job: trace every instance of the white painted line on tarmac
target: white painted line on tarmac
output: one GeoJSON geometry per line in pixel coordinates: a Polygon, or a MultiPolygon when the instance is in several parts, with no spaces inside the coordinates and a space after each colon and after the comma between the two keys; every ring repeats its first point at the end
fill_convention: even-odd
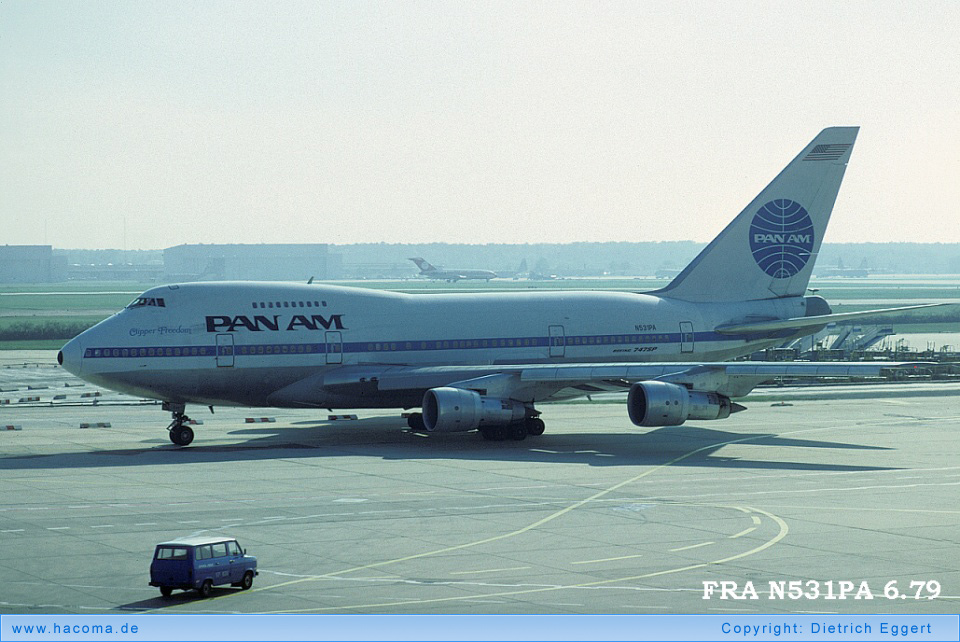
{"type": "Polygon", "coordinates": [[[671,549],[670,548],[670,552],[676,552],[689,550],[702,547],[707,546],[714,544],[715,543],[711,541],[679,548],[671,549]]]}
{"type": "Polygon", "coordinates": [[[636,555],[631,555],[615,557],[599,559],[592,560],[578,561],[571,562],[571,564],[586,564],[599,563],[622,560],[629,559],[638,558],[644,556],[641,554],[634,554],[636,555]]]}
{"type": "Polygon", "coordinates": [[[471,575],[493,573],[510,571],[523,570],[531,568],[530,566],[522,566],[520,567],[515,567],[491,569],[482,570],[466,571],[451,572],[450,575],[471,575]]]}

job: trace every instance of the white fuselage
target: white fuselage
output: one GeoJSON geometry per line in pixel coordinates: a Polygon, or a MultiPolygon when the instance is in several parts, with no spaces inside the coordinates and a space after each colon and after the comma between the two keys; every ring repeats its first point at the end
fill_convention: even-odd
{"type": "Polygon", "coordinates": [[[492,271],[475,269],[455,270],[457,269],[441,269],[434,268],[422,270],[418,276],[439,280],[455,281],[476,279],[477,280],[490,280],[496,278],[496,274],[492,271]]]}
{"type": "Polygon", "coordinates": [[[321,372],[348,366],[419,365],[489,365],[527,363],[682,361],[723,361],[781,342],[793,334],[734,336],[715,333],[716,326],[750,318],[784,318],[803,315],[804,301],[799,297],[737,303],[692,303],[646,294],[595,292],[448,294],[407,294],[336,286],[238,282],[234,283],[197,283],[153,288],[139,297],[140,306],[128,307],[75,338],[62,351],[65,366],[79,376],[102,386],[137,395],[182,403],[340,407],[391,407],[415,405],[418,391],[402,396],[343,395],[318,386],[304,399],[279,403],[271,394],[321,372]]]}

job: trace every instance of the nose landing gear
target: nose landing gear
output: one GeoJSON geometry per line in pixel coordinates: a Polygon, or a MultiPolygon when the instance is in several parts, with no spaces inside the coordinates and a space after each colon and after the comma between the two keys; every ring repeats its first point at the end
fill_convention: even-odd
{"type": "Polygon", "coordinates": [[[194,431],[186,423],[192,420],[184,414],[185,406],[186,405],[168,402],[164,402],[162,406],[163,410],[170,411],[173,417],[173,420],[168,427],[169,438],[172,443],[181,446],[187,446],[194,440],[194,431]]]}

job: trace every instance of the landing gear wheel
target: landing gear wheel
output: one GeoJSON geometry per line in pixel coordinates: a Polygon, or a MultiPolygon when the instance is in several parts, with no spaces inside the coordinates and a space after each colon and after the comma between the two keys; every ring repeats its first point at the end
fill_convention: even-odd
{"type": "Polygon", "coordinates": [[[175,404],[164,402],[163,410],[171,410],[173,416],[173,420],[168,427],[169,437],[172,443],[181,446],[187,446],[193,441],[194,433],[192,429],[184,424],[192,421],[183,412],[184,408],[183,404],[175,404]]]}
{"type": "Polygon", "coordinates": [[[526,439],[528,432],[527,428],[524,423],[516,423],[509,426],[509,436],[512,440],[519,441],[526,439]]]}
{"type": "Polygon", "coordinates": [[[194,431],[189,427],[183,426],[178,429],[177,428],[171,429],[171,440],[176,444],[180,446],[187,446],[194,440],[194,431]]]}
{"type": "Polygon", "coordinates": [[[208,598],[212,591],[212,582],[209,578],[203,582],[198,590],[200,597],[204,598],[208,598]]]}
{"type": "Polygon", "coordinates": [[[545,430],[545,424],[540,418],[528,418],[525,423],[527,434],[534,436],[539,436],[543,434],[545,430]]]}
{"type": "Polygon", "coordinates": [[[423,419],[422,413],[412,413],[408,416],[407,421],[408,427],[415,432],[427,432],[423,419]]]}
{"type": "Polygon", "coordinates": [[[479,429],[485,440],[494,441],[503,441],[508,438],[509,433],[508,426],[490,426],[479,429]]]}
{"type": "Polygon", "coordinates": [[[247,590],[251,588],[253,583],[253,578],[254,576],[252,571],[248,571],[244,573],[240,586],[242,590],[247,590]]]}
{"type": "Polygon", "coordinates": [[[172,592],[172,587],[166,586],[161,586],[160,589],[161,594],[163,597],[167,597],[171,596],[172,592]]]}

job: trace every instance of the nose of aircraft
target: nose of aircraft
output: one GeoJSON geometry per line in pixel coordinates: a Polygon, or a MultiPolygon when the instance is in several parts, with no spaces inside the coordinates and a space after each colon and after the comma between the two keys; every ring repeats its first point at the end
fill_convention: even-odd
{"type": "Polygon", "coordinates": [[[72,374],[78,377],[81,371],[83,350],[78,336],[65,344],[58,354],[57,359],[59,364],[66,370],[72,374]]]}

